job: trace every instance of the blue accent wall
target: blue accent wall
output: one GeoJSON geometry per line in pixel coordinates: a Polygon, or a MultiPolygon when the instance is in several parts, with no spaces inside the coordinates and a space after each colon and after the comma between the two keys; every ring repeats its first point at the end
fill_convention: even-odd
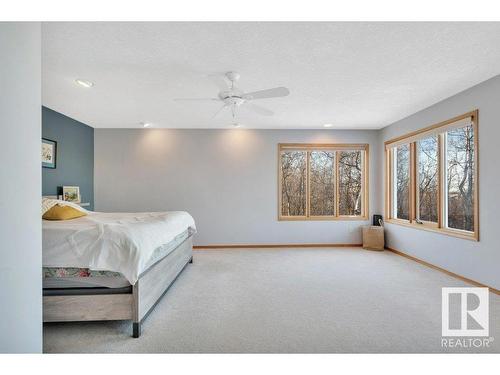
{"type": "Polygon", "coordinates": [[[42,195],[56,195],[58,186],[68,185],[71,186],[79,186],[82,202],[89,202],[91,207],[84,207],[93,210],[94,204],[94,129],[87,125],[48,108],[42,106],[42,137],[53,140],[57,142],[56,169],[42,168],[42,195]]]}

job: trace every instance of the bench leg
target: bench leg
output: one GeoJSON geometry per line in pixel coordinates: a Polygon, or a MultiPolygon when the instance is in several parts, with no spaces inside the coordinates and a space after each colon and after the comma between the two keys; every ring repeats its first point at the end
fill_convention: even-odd
{"type": "MultiPolygon", "coordinates": [[[[133,335],[132,333],[133,338],[139,338],[141,334],[141,326],[142,322],[147,316],[152,309],[153,308],[151,308],[148,313],[145,314],[141,320],[137,322],[133,320],[133,335]]],[[[135,311],[137,312],[139,307],[138,304],[138,292],[140,280],[138,281],[137,281],[133,288],[133,294],[135,307],[135,311]]],[[[189,258],[189,263],[193,263],[193,256],[191,256],[190,260],[189,258]]],[[[171,284],[165,290],[163,294],[167,291],[171,284]]],[[[135,315],[134,319],[138,319],[137,315],[136,317],[135,315]]],[[[158,299],[155,304],[158,303],[159,299],[158,299]]],[[[185,265],[183,269],[187,266],[185,265]]]]}
{"type": "Polygon", "coordinates": [[[141,322],[133,322],[133,338],[139,338],[141,334],[141,322]]]}

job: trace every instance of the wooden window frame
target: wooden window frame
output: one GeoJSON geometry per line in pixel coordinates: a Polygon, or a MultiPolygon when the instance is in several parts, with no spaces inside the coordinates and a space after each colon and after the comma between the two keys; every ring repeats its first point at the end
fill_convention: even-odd
{"type": "MultiPolygon", "coordinates": [[[[408,183],[408,192],[409,198],[408,215],[411,220],[413,210],[412,203],[413,199],[412,194],[412,185],[411,187],[412,176],[414,175],[414,171],[412,166],[413,148],[411,144],[408,144],[408,149],[410,157],[408,161],[408,166],[410,177],[408,183]]],[[[388,169],[390,173],[388,180],[391,187],[394,183],[395,176],[394,171],[394,161],[395,148],[388,149],[389,155],[387,155],[390,165],[388,165],[388,169]]],[[[408,219],[398,218],[397,213],[394,207],[393,208],[394,198],[393,189],[391,189],[391,193],[389,205],[390,209],[390,215],[386,214],[386,218],[390,216],[394,220],[403,223],[408,223],[411,221],[408,219]]]]}
{"type": "Polygon", "coordinates": [[[420,221],[419,225],[423,225],[427,228],[431,228],[438,229],[442,227],[442,216],[441,203],[442,193],[441,195],[442,178],[441,174],[443,170],[442,165],[443,165],[441,160],[442,154],[442,134],[436,134],[437,138],[437,180],[438,188],[437,211],[437,222],[423,220],[418,216],[420,215],[419,208],[419,191],[418,187],[419,183],[418,178],[418,151],[417,140],[414,144],[414,153],[413,157],[414,163],[414,172],[413,176],[414,180],[414,206],[414,215],[415,219],[420,221]]]}
{"type": "Polygon", "coordinates": [[[278,220],[283,221],[366,221],[369,217],[369,144],[342,144],[278,143],[278,150],[278,220]],[[315,216],[310,216],[310,197],[309,193],[310,185],[310,153],[314,151],[330,151],[335,152],[334,169],[335,167],[335,202],[334,207],[335,215],[315,216]],[[290,216],[282,215],[282,174],[281,155],[283,151],[302,151],[306,152],[306,215],[300,216],[290,216]],[[362,209],[361,215],[339,215],[339,172],[338,154],[343,151],[362,151],[362,209]]]}
{"type": "Polygon", "coordinates": [[[468,240],[479,241],[479,142],[478,123],[479,111],[475,110],[448,120],[435,124],[414,132],[384,142],[385,150],[385,210],[386,222],[447,235],[468,240]],[[446,169],[445,140],[445,134],[449,129],[453,128],[453,124],[469,118],[471,119],[474,135],[474,180],[473,184],[474,192],[474,228],[473,232],[446,227],[446,193],[445,189],[446,169]],[[418,198],[417,175],[417,152],[416,141],[437,134],[438,140],[438,223],[425,221],[417,222],[418,212],[417,202],[418,198]],[[409,221],[393,217],[393,184],[392,180],[393,168],[393,147],[405,143],[410,145],[410,216],[409,221]]]}

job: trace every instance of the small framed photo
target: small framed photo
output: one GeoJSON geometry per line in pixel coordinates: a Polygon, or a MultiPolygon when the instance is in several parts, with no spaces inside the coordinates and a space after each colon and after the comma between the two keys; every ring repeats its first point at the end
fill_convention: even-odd
{"type": "Polygon", "coordinates": [[[57,142],[49,139],[42,138],[41,156],[42,160],[42,167],[47,168],[56,169],[57,146],[57,142]]]}
{"type": "Polygon", "coordinates": [[[63,186],[63,200],[66,201],[76,203],[80,203],[81,201],[79,186],[63,186]]]}

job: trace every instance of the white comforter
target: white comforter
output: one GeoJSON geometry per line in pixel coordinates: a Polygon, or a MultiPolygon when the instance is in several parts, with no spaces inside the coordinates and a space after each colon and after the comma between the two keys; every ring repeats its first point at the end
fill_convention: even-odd
{"type": "Polygon", "coordinates": [[[195,222],[189,213],[180,211],[145,213],[108,213],[88,212],[88,216],[66,221],[51,221],[43,220],[43,267],[68,267],[89,268],[93,270],[105,270],[119,272],[132,284],[136,282],[156,248],[171,241],[178,235],[188,229],[195,230],[195,222]]]}

